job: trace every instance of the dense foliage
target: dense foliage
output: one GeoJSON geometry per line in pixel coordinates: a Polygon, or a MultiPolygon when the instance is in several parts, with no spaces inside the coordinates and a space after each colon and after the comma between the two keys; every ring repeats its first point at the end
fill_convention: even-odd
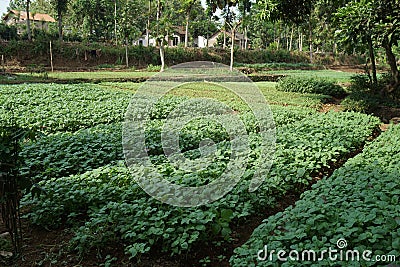
{"type": "Polygon", "coordinates": [[[303,77],[298,77],[290,76],[282,79],[278,82],[277,86],[277,90],[288,92],[310,93],[330,95],[333,96],[341,96],[345,94],[345,92],[343,88],[333,82],[311,77],[307,78],[303,77]]]}
{"type": "MultiPolygon", "coordinates": [[[[376,140],[365,148],[362,153],[351,159],[341,168],[335,171],[333,175],[327,179],[319,181],[311,190],[304,193],[301,199],[292,207],[267,219],[256,229],[248,242],[235,250],[235,254],[231,259],[231,264],[236,266],[258,266],[312,266],[316,263],[310,260],[302,261],[296,261],[278,262],[275,254],[272,260],[257,262],[257,252],[267,245],[269,251],[282,249],[288,251],[295,249],[299,251],[312,249],[319,252],[330,247],[337,250],[336,242],[339,238],[346,238],[348,249],[356,249],[360,251],[360,256],[365,249],[373,252],[372,256],[381,255],[392,255],[399,256],[400,244],[399,220],[400,210],[398,205],[400,190],[397,180],[399,176],[400,126],[392,126],[388,131],[384,133],[376,140]]],[[[326,256],[323,261],[318,261],[318,265],[329,266],[337,266],[338,261],[330,261],[326,256]]],[[[377,262],[361,260],[360,263],[353,262],[353,266],[376,266],[377,262]]],[[[339,262],[343,264],[351,264],[351,262],[339,262]]],[[[389,262],[381,262],[386,266],[389,262]]]]}
{"type": "MultiPolygon", "coordinates": [[[[53,133],[61,131],[73,131],[94,126],[100,124],[122,121],[125,109],[128,106],[131,93],[118,90],[107,90],[95,85],[86,84],[72,85],[59,85],[49,84],[29,85],[1,86],[0,106],[12,106],[16,115],[18,124],[24,127],[35,128],[45,133],[53,133]]],[[[10,115],[1,109],[0,118],[6,118],[10,115]]]]}
{"type": "MultiPolygon", "coordinates": [[[[155,246],[161,246],[162,251],[174,254],[189,250],[195,242],[204,241],[220,236],[228,238],[233,224],[261,209],[274,206],[277,198],[289,190],[300,190],[308,185],[317,173],[329,168],[330,164],[360,146],[378,125],[379,121],[372,117],[355,113],[329,113],[313,115],[287,125],[278,126],[275,165],[259,190],[253,193],[248,193],[248,186],[255,168],[254,164],[259,154],[258,149],[253,149],[249,166],[242,180],[232,192],[217,202],[200,208],[178,208],[161,204],[151,198],[140,189],[124,165],[104,167],[78,175],[59,178],[50,178],[38,184],[46,193],[35,199],[26,201],[33,206],[29,215],[34,223],[49,227],[55,227],[63,223],[73,224],[86,217],[86,223],[78,229],[71,243],[81,254],[96,248],[100,251],[111,242],[123,241],[126,253],[133,257],[146,252],[155,246]]],[[[159,167],[159,171],[167,179],[176,183],[195,185],[217,178],[220,172],[224,170],[225,162],[229,157],[229,148],[221,140],[218,151],[225,152],[220,154],[219,160],[204,172],[195,174],[176,170],[155,154],[153,158],[159,167]]],[[[250,139],[253,146],[257,147],[258,141],[257,135],[252,134],[250,139]]],[[[194,149],[186,153],[195,153],[194,149]]]]}

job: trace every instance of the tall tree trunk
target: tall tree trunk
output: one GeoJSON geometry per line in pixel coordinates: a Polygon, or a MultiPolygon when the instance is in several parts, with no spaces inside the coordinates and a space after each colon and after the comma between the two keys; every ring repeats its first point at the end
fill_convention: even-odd
{"type": "Polygon", "coordinates": [[[232,27],[231,36],[231,44],[230,61],[230,71],[233,71],[234,55],[234,51],[235,35],[235,27],[232,27]]]}
{"type": "Polygon", "coordinates": [[[30,18],[30,13],[29,15],[30,9],[30,0],[27,0],[26,5],[27,21],[26,20],[27,26],[27,32],[28,40],[31,41],[32,39],[31,33],[30,18]]]}
{"type": "Polygon", "coordinates": [[[125,42],[125,51],[126,63],[126,67],[129,68],[129,63],[128,48],[128,40],[126,37],[125,42]]]}
{"type": "Polygon", "coordinates": [[[211,23],[211,18],[212,17],[208,16],[207,32],[206,46],[208,49],[209,45],[209,34],[210,28],[209,30],[210,26],[209,26],[211,23]]]}
{"type": "Polygon", "coordinates": [[[292,49],[293,39],[294,30],[294,27],[292,24],[290,38],[289,51],[293,50],[292,49]]]}
{"type": "Polygon", "coordinates": [[[311,19],[310,17],[309,24],[309,47],[310,59],[310,63],[313,63],[313,35],[312,28],[311,19]]]}
{"type": "Polygon", "coordinates": [[[185,42],[184,46],[185,48],[188,47],[188,43],[189,25],[190,14],[190,10],[189,10],[186,15],[186,19],[185,34],[185,42]]]}
{"type": "Polygon", "coordinates": [[[399,90],[400,84],[400,73],[397,65],[396,58],[392,50],[392,46],[393,46],[392,42],[386,37],[385,37],[383,42],[383,46],[385,50],[387,61],[390,67],[391,71],[392,79],[391,83],[387,86],[386,91],[381,93],[392,93],[395,91],[399,90]]]}
{"type": "Polygon", "coordinates": [[[146,31],[146,45],[144,46],[149,46],[149,41],[150,33],[149,35],[150,29],[149,31],[150,26],[150,22],[151,6],[151,0],[149,0],[148,11],[149,12],[147,20],[146,31]]]}
{"type": "Polygon", "coordinates": [[[290,51],[289,46],[290,39],[289,34],[289,30],[286,26],[285,28],[285,32],[286,46],[286,50],[290,51]]]}
{"type": "Polygon", "coordinates": [[[299,28],[299,47],[298,47],[300,52],[304,51],[303,50],[303,34],[301,28],[299,28]]]}
{"type": "Polygon", "coordinates": [[[333,47],[333,52],[332,50],[334,57],[336,55],[337,49],[337,44],[336,40],[334,40],[333,47]]]}
{"type": "Polygon", "coordinates": [[[59,8],[58,13],[58,25],[59,41],[61,42],[63,41],[63,37],[62,22],[62,12],[59,8]]]}
{"type": "Polygon", "coordinates": [[[163,72],[165,68],[165,55],[164,46],[164,42],[165,41],[161,40],[160,45],[160,53],[161,63],[161,67],[160,72],[163,72]]]}
{"type": "Polygon", "coordinates": [[[114,29],[115,41],[115,45],[119,44],[118,43],[117,34],[117,0],[114,0],[114,29]]]}
{"type": "Polygon", "coordinates": [[[367,39],[369,51],[370,61],[371,59],[372,73],[372,80],[374,84],[376,84],[378,83],[377,78],[376,61],[375,58],[375,54],[372,41],[371,36],[368,36],[367,39]]]}
{"type": "Polygon", "coordinates": [[[280,24],[278,24],[278,28],[277,32],[276,36],[277,34],[277,38],[276,42],[277,46],[276,50],[279,50],[280,44],[281,31],[280,30],[280,24]]]}
{"type": "Polygon", "coordinates": [[[245,45],[244,46],[244,47],[246,51],[248,47],[248,43],[247,30],[247,25],[244,30],[245,45]]]}
{"type": "Polygon", "coordinates": [[[227,48],[226,47],[226,29],[224,29],[223,36],[223,49],[227,48]]]}

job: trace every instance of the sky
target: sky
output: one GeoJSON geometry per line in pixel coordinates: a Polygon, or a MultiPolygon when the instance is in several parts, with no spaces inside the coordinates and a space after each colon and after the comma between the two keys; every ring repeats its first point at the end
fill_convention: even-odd
{"type": "Polygon", "coordinates": [[[9,4],[10,0],[0,0],[0,16],[2,16],[7,10],[7,8],[9,4]]]}

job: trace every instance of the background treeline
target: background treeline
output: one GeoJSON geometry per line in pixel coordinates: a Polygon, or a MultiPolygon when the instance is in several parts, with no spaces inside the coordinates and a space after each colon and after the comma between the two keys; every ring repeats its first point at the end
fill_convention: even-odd
{"type": "MultiPolygon", "coordinates": [[[[200,35],[209,37],[219,29],[225,32],[215,46],[225,48],[230,45],[229,36],[240,33],[244,36],[237,49],[264,49],[309,52],[309,62],[314,62],[316,52],[332,54],[343,52],[353,54],[364,55],[370,72],[371,83],[378,84],[377,68],[376,61],[385,61],[390,69],[391,78],[385,93],[392,93],[400,88],[400,72],[398,68],[400,32],[400,2],[396,0],[336,0],[332,1],[322,0],[256,0],[206,0],[204,5],[198,0],[12,0],[9,8],[37,12],[46,12],[58,19],[47,33],[41,33],[26,23],[26,36],[15,36],[15,29],[4,26],[0,27],[7,33],[0,33],[3,38],[10,40],[21,38],[31,40],[53,39],[57,38],[61,41],[101,42],[110,44],[130,46],[136,43],[139,37],[146,35],[154,37],[163,56],[164,37],[171,35],[175,26],[185,27],[185,41],[183,47],[193,46],[195,37],[200,35]],[[383,57],[378,59],[380,52],[383,57]]],[[[231,65],[232,67],[234,45],[231,45],[231,65]]]]}
{"type": "MultiPolygon", "coordinates": [[[[52,45],[54,65],[58,68],[66,66],[70,68],[77,67],[94,67],[103,64],[118,65],[125,66],[126,62],[126,52],[125,47],[119,46],[106,45],[101,43],[83,43],[77,42],[71,43],[55,41],[52,45]]],[[[16,59],[20,65],[25,66],[31,64],[49,66],[49,44],[45,41],[35,41],[31,42],[19,41],[10,41],[8,42],[0,42],[0,54],[5,56],[6,61],[14,62],[16,59]]],[[[237,63],[248,64],[260,64],[277,62],[301,64],[302,63],[309,63],[309,57],[307,52],[279,50],[269,48],[260,50],[244,50],[236,49],[234,53],[237,63]]],[[[219,48],[197,48],[167,47],[165,53],[165,57],[167,65],[172,65],[192,61],[211,61],[225,64],[229,64],[230,56],[225,49],[219,48]]],[[[129,66],[137,68],[145,68],[150,65],[160,65],[160,54],[156,47],[132,46],[128,47],[129,66]]],[[[321,67],[327,64],[359,64],[363,63],[363,58],[359,56],[355,56],[340,54],[335,55],[327,54],[317,54],[314,60],[314,64],[321,67]]]]}

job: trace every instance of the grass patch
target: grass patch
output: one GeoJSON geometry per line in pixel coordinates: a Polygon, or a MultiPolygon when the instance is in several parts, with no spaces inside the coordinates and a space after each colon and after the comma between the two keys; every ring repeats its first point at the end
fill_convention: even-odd
{"type": "Polygon", "coordinates": [[[308,78],[313,77],[317,78],[321,78],[332,81],[333,82],[346,83],[350,82],[350,78],[356,73],[338,71],[332,70],[277,70],[275,71],[267,71],[262,73],[265,74],[280,74],[298,77],[303,77],[308,78]]]}

